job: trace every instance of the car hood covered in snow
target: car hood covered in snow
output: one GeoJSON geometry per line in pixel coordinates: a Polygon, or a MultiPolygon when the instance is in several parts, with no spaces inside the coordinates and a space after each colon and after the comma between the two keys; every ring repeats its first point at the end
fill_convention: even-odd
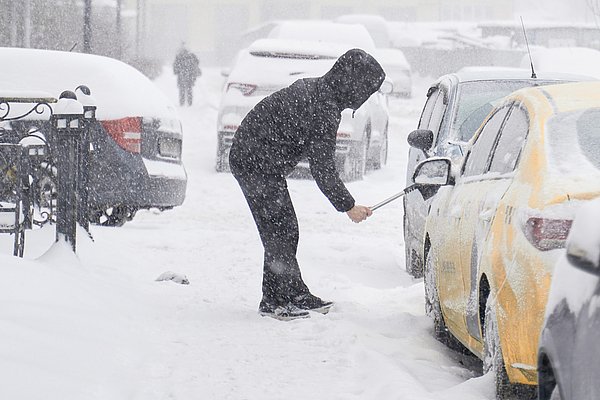
{"type": "Polygon", "coordinates": [[[137,116],[161,118],[173,118],[177,116],[174,106],[155,86],[148,78],[134,68],[120,61],[106,57],[79,53],[15,48],[0,48],[0,57],[3,61],[0,65],[0,92],[44,91],[57,98],[65,90],[73,90],[80,85],[86,85],[91,89],[92,95],[98,108],[97,115],[99,119],[117,119],[130,116],[137,116]]]}

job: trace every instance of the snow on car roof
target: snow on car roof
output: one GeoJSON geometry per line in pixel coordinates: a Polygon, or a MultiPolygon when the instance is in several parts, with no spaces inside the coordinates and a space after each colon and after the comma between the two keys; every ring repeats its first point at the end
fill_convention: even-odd
{"type": "MultiPolygon", "coordinates": [[[[552,71],[577,74],[588,75],[596,78],[600,78],[600,51],[594,49],[581,47],[562,47],[558,48],[534,48],[531,53],[536,70],[542,72],[552,71]]],[[[525,67],[529,66],[530,61],[527,54],[521,59],[521,67],[525,67]]]]}
{"type": "Polygon", "coordinates": [[[350,45],[331,42],[318,42],[295,40],[269,39],[259,39],[251,44],[248,49],[251,54],[258,55],[263,54],[267,55],[270,53],[274,57],[278,56],[282,58],[337,58],[354,47],[350,45]]]}
{"type": "Polygon", "coordinates": [[[404,54],[401,50],[392,48],[377,48],[373,54],[376,59],[383,65],[387,65],[391,66],[402,67],[409,69],[410,66],[404,54]]]}
{"type": "MultiPolygon", "coordinates": [[[[485,68],[462,69],[457,72],[440,77],[438,81],[443,79],[448,76],[453,76],[461,82],[489,80],[504,80],[531,79],[531,69],[510,68],[498,67],[500,68],[491,67],[485,68]]],[[[589,76],[574,74],[555,72],[540,72],[536,71],[537,79],[542,80],[578,81],[591,80],[595,80],[595,78],[589,76]]]]}
{"type": "Polygon", "coordinates": [[[266,39],[259,39],[248,48],[242,51],[229,76],[228,82],[238,82],[252,84],[260,86],[264,85],[275,88],[280,88],[288,85],[301,78],[321,76],[331,68],[338,56],[344,53],[349,47],[333,43],[319,43],[288,40],[266,39]],[[310,57],[311,52],[306,51],[308,46],[313,48],[312,54],[322,56],[310,57]],[[299,57],[305,53],[308,57],[299,57]]]}
{"type": "Polygon", "coordinates": [[[74,91],[77,86],[84,85],[89,87],[97,103],[97,115],[99,119],[115,119],[134,116],[176,118],[175,107],[157,87],[144,75],[132,67],[120,61],[111,58],[95,55],[46,50],[11,48],[0,48],[0,57],[3,61],[0,65],[0,90],[6,93],[15,92],[46,92],[57,98],[65,90],[74,91]]]}
{"type": "Polygon", "coordinates": [[[363,49],[368,52],[372,52],[375,47],[373,40],[364,26],[357,24],[344,24],[325,21],[284,21],[275,27],[269,34],[269,38],[300,40],[305,40],[319,42],[331,42],[343,44],[348,44],[354,47],[363,49]]]}

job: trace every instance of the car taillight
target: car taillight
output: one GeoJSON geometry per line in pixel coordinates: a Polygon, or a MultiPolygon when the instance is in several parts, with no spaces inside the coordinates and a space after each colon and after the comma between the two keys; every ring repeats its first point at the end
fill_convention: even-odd
{"type": "Polygon", "coordinates": [[[562,219],[552,219],[537,217],[532,217],[527,220],[524,229],[525,236],[532,245],[539,250],[546,251],[565,247],[565,243],[572,224],[572,220],[562,219]]]}
{"type": "Polygon", "coordinates": [[[244,96],[248,96],[252,94],[256,89],[258,87],[255,85],[242,83],[234,82],[233,82],[228,84],[227,88],[228,92],[231,88],[239,90],[244,96]]]}
{"type": "Polygon", "coordinates": [[[337,135],[337,137],[340,138],[351,138],[351,133],[343,132],[339,132],[338,130],[337,135]]]}
{"type": "Polygon", "coordinates": [[[142,117],[129,117],[116,120],[109,120],[101,121],[102,125],[107,132],[118,145],[125,150],[134,153],[141,153],[142,117]]]}
{"type": "Polygon", "coordinates": [[[224,130],[222,131],[236,132],[239,127],[239,125],[224,125],[222,129],[224,130]]]}

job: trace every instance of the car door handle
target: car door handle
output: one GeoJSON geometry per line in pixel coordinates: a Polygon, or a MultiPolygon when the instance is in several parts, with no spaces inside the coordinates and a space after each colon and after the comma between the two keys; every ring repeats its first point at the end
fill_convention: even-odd
{"type": "Polygon", "coordinates": [[[494,210],[492,209],[485,209],[481,211],[479,215],[480,220],[481,220],[485,222],[490,222],[493,216],[494,212],[494,210]]]}

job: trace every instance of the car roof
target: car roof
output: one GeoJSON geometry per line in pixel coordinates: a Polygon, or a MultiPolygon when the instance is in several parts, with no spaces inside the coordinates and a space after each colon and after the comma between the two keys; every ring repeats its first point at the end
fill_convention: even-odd
{"type": "Polygon", "coordinates": [[[485,81],[494,80],[528,80],[532,79],[566,81],[589,81],[596,80],[595,78],[588,76],[564,73],[550,73],[546,72],[537,74],[537,78],[532,78],[531,70],[526,69],[510,68],[482,67],[464,69],[457,72],[445,75],[439,78],[437,82],[447,79],[451,79],[460,83],[467,82],[485,81]]]}
{"type": "Polygon", "coordinates": [[[320,56],[324,57],[337,58],[354,47],[352,45],[330,42],[318,42],[298,40],[274,39],[259,39],[251,44],[247,49],[251,54],[264,53],[270,53],[274,56],[278,54],[282,56],[289,55],[291,59],[295,55],[300,56],[304,55],[309,56],[320,56]]]}
{"type": "Polygon", "coordinates": [[[0,60],[9,61],[0,63],[0,90],[4,92],[45,92],[56,98],[65,90],[73,91],[81,84],[89,87],[97,107],[97,115],[99,119],[116,119],[135,116],[177,119],[176,111],[171,101],[146,77],[136,69],[122,62],[112,58],[88,54],[47,50],[0,47],[0,60]]]}
{"type": "Polygon", "coordinates": [[[336,23],[328,21],[317,21],[313,20],[303,21],[295,21],[284,21],[277,25],[269,34],[268,38],[278,39],[305,40],[319,42],[319,41],[336,42],[342,44],[348,44],[362,49],[368,52],[372,51],[375,47],[373,40],[367,30],[363,25],[355,24],[348,24],[336,23]]]}
{"type": "Polygon", "coordinates": [[[515,98],[534,105],[538,105],[542,99],[546,107],[551,107],[554,114],[559,113],[585,109],[590,108],[600,108],[600,81],[595,82],[581,82],[552,85],[540,87],[525,88],[514,92],[509,98],[515,98]]]}

